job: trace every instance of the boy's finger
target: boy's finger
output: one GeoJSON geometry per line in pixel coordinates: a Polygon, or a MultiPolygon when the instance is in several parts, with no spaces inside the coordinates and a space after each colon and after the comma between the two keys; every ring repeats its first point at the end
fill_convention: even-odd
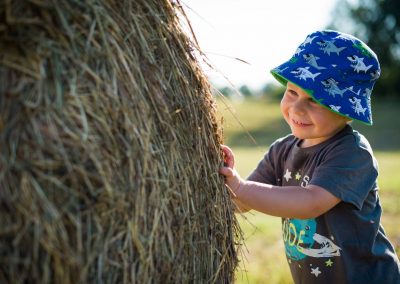
{"type": "Polygon", "coordinates": [[[231,168],[227,167],[223,167],[219,169],[219,173],[227,177],[233,176],[233,170],[231,168]]]}
{"type": "Polygon", "coordinates": [[[225,163],[226,161],[226,166],[230,168],[233,168],[234,166],[234,158],[232,154],[229,154],[227,157],[225,163]]]}
{"type": "Polygon", "coordinates": [[[223,144],[220,144],[221,149],[224,151],[228,149],[229,149],[229,147],[223,144]]]}
{"type": "Polygon", "coordinates": [[[234,166],[234,157],[233,152],[228,146],[224,145],[221,144],[221,148],[223,152],[224,156],[224,165],[228,167],[233,168],[234,166]]]}

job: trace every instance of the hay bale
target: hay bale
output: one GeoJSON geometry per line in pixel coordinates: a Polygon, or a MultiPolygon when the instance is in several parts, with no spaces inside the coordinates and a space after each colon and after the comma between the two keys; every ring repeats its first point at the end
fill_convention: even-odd
{"type": "Polygon", "coordinates": [[[183,30],[177,16],[181,11],[179,2],[167,0],[30,1],[18,0],[2,0],[0,6],[0,283],[177,283],[232,282],[234,269],[237,263],[235,241],[239,231],[223,181],[216,173],[221,162],[219,151],[221,137],[215,114],[215,103],[210,93],[210,88],[192,53],[194,46],[183,30]]]}

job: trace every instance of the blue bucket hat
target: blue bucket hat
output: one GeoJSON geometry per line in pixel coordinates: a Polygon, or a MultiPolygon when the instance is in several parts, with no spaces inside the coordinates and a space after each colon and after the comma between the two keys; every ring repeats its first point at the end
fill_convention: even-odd
{"type": "Polygon", "coordinates": [[[358,120],[372,126],[372,121],[371,102],[370,98],[374,85],[380,74],[380,66],[376,54],[363,42],[353,36],[336,31],[328,30],[314,32],[307,36],[305,40],[297,49],[292,58],[288,61],[271,70],[272,75],[281,83],[286,86],[288,81],[300,87],[312,97],[317,102],[334,112],[352,119],[358,120]]]}

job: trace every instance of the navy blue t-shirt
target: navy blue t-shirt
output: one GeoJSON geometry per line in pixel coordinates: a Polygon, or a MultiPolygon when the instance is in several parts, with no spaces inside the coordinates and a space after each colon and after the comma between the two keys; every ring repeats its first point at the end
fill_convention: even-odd
{"type": "Polygon", "coordinates": [[[378,173],[377,164],[370,146],[365,137],[355,131],[348,125],[336,135],[320,144],[306,148],[299,147],[300,140],[290,135],[276,141],[270,148],[264,158],[248,179],[253,181],[281,186],[301,186],[305,191],[308,184],[320,186],[342,200],[334,208],[314,219],[303,219],[282,218],[282,225],[283,238],[287,258],[295,283],[359,283],[400,284],[400,266],[398,258],[380,223],[381,209],[378,193],[377,179],[378,173]]]}

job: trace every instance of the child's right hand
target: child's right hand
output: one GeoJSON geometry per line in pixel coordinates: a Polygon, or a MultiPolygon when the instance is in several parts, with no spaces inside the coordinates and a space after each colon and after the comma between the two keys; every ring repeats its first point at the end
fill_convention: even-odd
{"type": "Polygon", "coordinates": [[[236,205],[235,211],[244,213],[251,209],[246,206],[237,198],[236,191],[239,190],[240,186],[245,183],[234,168],[235,163],[233,151],[227,146],[221,144],[221,149],[224,155],[224,167],[220,168],[219,172],[225,176],[226,185],[228,189],[231,194],[233,200],[236,205]]]}
{"type": "Polygon", "coordinates": [[[227,186],[234,198],[236,197],[235,191],[239,189],[241,182],[241,178],[237,172],[234,168],[235,163],[233,151],[227,146],[225,145],[221,145],[221,149],[223,153],[224,157],[224,167],[220,168],[219,173],[225,176],[226,184],[227,186]]]}
{"type": "Polygon", "coordinates": [[[222,152],[223,150],[224,159],[224,163],[225,167],[228,167],[233,169],[234,167],[235,162],[234,157],[233,151],[228,146],[220,144],[222,152]]]}

